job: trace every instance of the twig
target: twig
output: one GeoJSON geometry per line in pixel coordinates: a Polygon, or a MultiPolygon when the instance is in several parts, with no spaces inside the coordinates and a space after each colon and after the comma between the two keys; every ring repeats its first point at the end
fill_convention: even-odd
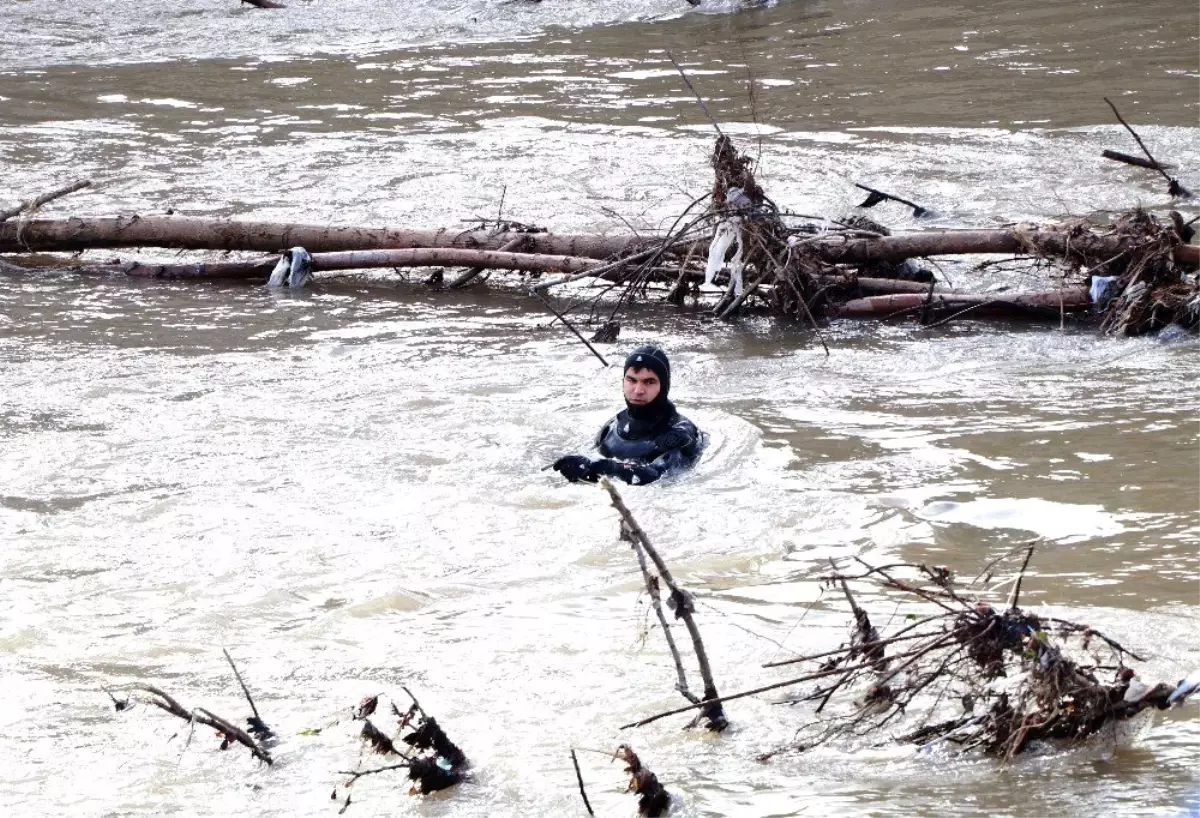
{"type": "Polygon", "coordinates": [[[690,91],[692,92],[699,104],[719,135],[724,136],[716,120],[712,115],[707,106],[680,65],[675,59],[671,52],[667,50],[666,54],[680,75],[690,91]]]}
{"type": "Polygon", "coordinates": [[[250,706],[255,720],[262,724],[260,715],[249,691],[240,673],[227,649],[223,647],[222,651],[229,664],[242,691],[250,706]]]}
{"type": "MultiPolygon", "coordinates": [[[[812,313],[805,299],[802,294],[796,291],[798,300],[803,308],[806,315],[813,327],[827,357],[830,357],[830,351],[820,327],[812,313]]],[[[782,270],[785,268],[780,263],[761,241],[761,238],[759,241],[761,249],[776,265],[777,269],[782,270]]]]}
{"type": "Polygon", "coordinates": [[[1174,165],[1153,162],[1117,151],[1106,149],[1102,151],[1102,157],[1111,160],[1151,170],[1166,170],[1173,169],[1174,165]]]}
{"type": "Polygon", "coordinates": [[[3,222],[27,210],[33,210],[51,201],[92,185],[92,181],[88,180],[81,180],[22,202],[14,207],[0,212],[0,222],[3,222]]]}
{"type": "Polygon", "coordinates": [[[406,769],[410,767],[410,762],[401,762],[396,764],[382,767],[359,771],[338,771],[337,775],[348,775],[352,777],[345,782],[344,786],[348,786],[353,783],[359,778],[379,773],[402,769],[406,769]]]}
{"type": "Polygon", "coordinates": [[[883,201],[895,201],[906,205],[913,208],[913,216],[918,218],[929,214],[929,210],[911,201],[870,187],[859,183],[854,183],[856,187],[866,191],[870,194],[866,200],[858,206],[864,208],[869,208],[883,201]]]}
{"type": "Polygon", "coordinates": [[[589,815],[594,817],[595,814],[590,804],[585,788],[580,768],[575,749],[573,747],[570,752],[576,775],[581,796],[589,815]]]}
{"type": "Polygon", "coordinates": [[[540,292],[560,285],[574,282],[589,277],[597,277],[616,270],[632,262],[646,258],[662,252],[661,246],[641,251],[605,264],[555,279],[536,283],[530,287],[531,292],[540,292]]]}
{"type": "Polygon", "coordinates": [[[655,564],[660,576],[670,589],[676,616],[683,619],[691,637],[704,687],[704,698],[710,703],[701,711],[710,721],[714,730],[722,731],[728,722],[721,707],[707,654],[693,616],[693,605],[690,595],[678,586],[665,562],[661,558],[611,482],[606,478],[601,478],[600,484],[608,493],[613,505],[621,515],[631,536],[650,557],[655,564]]]}
{"type": "Polygon", "coordinates": [[[219,731],[228,740],[236,741],[247,747],[255,756],[269,765],[274,764],[270,754],[250,735],[221,717],[203,708],[190,711],[185,708],[176,700],[164,691],[152,685],[140,683],[128,686],[124,689],[149,693],[156,698],[150,699],[149,703],[189,723],[195,721],[219,731]]]}
{"type": "Polygon", "coordinates": [[[877,662],[871,661],[847,667],[818,671],[791,679],[728,695],[715,697],[690,705],[657,714],[632,723],[622,725],[620,729],[625,729],[644,726],[666,717],[687,712],[694,709],[706,707],[759,694],[773,690],[849,672],[872,668],[877,662]]]}
{"type": "Polygon", "coordinates": [[[1036,547],[1036,543],[1029,545],[1025,557],[1015,583],[1008,605],[1009,610],[1016,610],[1018,606],[1019,596],[1022,582],[1025,572],[1036,547]]]}
{"type": "Polygon", "coordinates": [[[1046,621],[1062,625],[1066,625],[1076,631],[1089,631],[1094,636],[1107,644],[1119,653],[1127,655],[1137,661],[1142,662],[1147,661],[1143,657],[1126,648],[1115,640],[1098,631],[1093,628],[1069,621],[1058,618],[1048,617],[1046,621]]]}
{"type": "Polygon", "coordinates": [[[1171,196],[1188,199],[1192,198],[1193,194],[1179,183],[1177,179],[1170,176],[1162,164],[1154,158],[1137,132],[1123,118],[1114,104],[1105,96],[1104,101],[1109,105],[1117,119],[1133,137],[1153,165],[1153,169],[1158,171],[1168,183],[1168,192],[1171,196]]]}
{"type": "Polygon", "coordinates": [[[529,293],[537,297],[555,317],[559,320],[579,339],[606,368],[610,366],[608,362],[582,334],[560,313],[556,310],[542,293],[530,288],[529,293]]]}
{"type": "Polygon", "coordinates": [[[1151,169],[1158,171],[1168,182],[1175,181],[1166,172],[1161,164],[1154,158],[1145,144],[1139,135],[1126,121],[1122,116],[1113,102],[1104,96],[1104,100],[1112,110],[1117,119],[1125,128],[1130,133],[1151,163],[1151,169]]]}
{"type": "MultiPolygon", "coordinates": [[[[849,653],[855,650],[856,646],[844,646],[835,649],[819,653],[765,663],[761,667],[766,668],[777,667],[849,653]]],[[[885,646],[889,644],[916,639],[925,638],[928,634],[919,633],[902,636],[895,636],[881,639],[871,644],[885,646]]]]}
{"type": "Polygon", "coordinates": [[[219,716],[204,708],[196,708],[196,712],[200,714],[197,720],[220,731],[227,739],[233,739],[247,747],[255,756],[269,765],[273,764],[272,758],[253,737],[240,728],[219,716]]]}
{"type": "Polygon", "coordinates": [[[422,719],[428,719],[427,715],[416,698],[409,689],[405,685],[401,685],[401,689],[409,696],[412,701],[413,705],[421,715],[422,719]]]}
{"type": "Polygon", "coordinates": [[[973,586],[986,574],[1000,562],[1010,557],[1019,551],[1023,547],[1037,543],[1041,539],[1034,539],[1007,551],[995,559],[987,563],[984,567],[972,580],[967,587],[973,586]]]}

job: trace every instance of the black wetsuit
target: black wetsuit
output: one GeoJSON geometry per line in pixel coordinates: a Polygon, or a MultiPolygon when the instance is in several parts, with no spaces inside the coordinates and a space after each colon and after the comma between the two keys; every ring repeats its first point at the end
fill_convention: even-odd
{"type": "Polygon", "coordinates": [[[596,444],[602,456],[611,459],[594,464],[595,471],[622,479],[631,484],[641,484],[653,482],[668,473],[676,473],[692,465],[698,457],[703,443],[703,435],[691,421],[677,412],[672,404],[666,403],[670,410],[657,419],[648,420],[631,417],[628,409],[622,411],[604,425],[596,439],[596,444]]]}

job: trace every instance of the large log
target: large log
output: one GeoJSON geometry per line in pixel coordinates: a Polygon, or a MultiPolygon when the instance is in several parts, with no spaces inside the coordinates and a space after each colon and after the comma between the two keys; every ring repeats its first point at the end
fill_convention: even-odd
{"type": "Polygon", "coordinates": [[[481,230],[415,229],[348,227],[241,221],[220,218],[170,217],[134,217],[46,220],[33,220],[24,225],[0,223],[0,254],[36,251],[73,251],[127,247],[156,247],[180,249],[274,252],[295,246],[304,246],[310,253],[358,250],[428,248],[497,249],[519,237],[528,238],[528,250],[533,253],[596,258],[607,258],[645,248],[657,240],[633,236],[610,237],[594,235],[508,232],[493,233],[481,230]]]}
{"type": "MultiPolygon", "coordinates": [[[[453,248],[412,248],[404,249],[356,251],[321,253],[311,255],[313,272],[381,268],[425,267],[439,265],[494,269],[521,270],[531,272],[577,272],[603,266],[600,260],[571,256],[521,253],[453,248]]],[[[80,271],[91,273],[123,273],[127,276],[166,279],[267,279],[279,258],[273,257],[246,261],[184,264],[149,264],[137,262],[109,265],[85,265],[80,271]]]]}
{"type": "MultiPolygon", "coordinates": [[[[529,253],[595,258],[609,258],[651,247],[662,237],[496,232],[476,230],[367,228],[234,221],[227,219],[133,216],[95,219],[33,220],[25,225],[0,223],[0,253],[39,251],[72,251],[126,247],[152,247],[273,252],[299,245],[313,253],[356,250],[454,247],[468,249],[497,249],[519,237],[527,237],[529,253]]],[[[1119,237],[1088,234],[1073,236],[1050,230],[1026,229],[922,232],[867,239],[827,241],[807,244],[826,262],[852,264],[954,254],[1014,254],[1038,252],[1050,255],[1071,255],[1084,248],[1092,255],[1115,255],[1126,246],[1119,237]]],[[[1174,257],[1181,263],[1200,264],[1200,246],[1178,245],[1174,257]]]]}
{"type": "Polygon", "coordinates": [[[844,317],[878,317],[900,312],[921,310],[927,306],[939,312],[974,307],[972,313],[987,314],[998,312],[1012,313],[1021,311],[1048,312],[1076,312],[1087,308],[1092,304],[1088,292],[1085,288],[1072,287],[1056,290],[1009,293],[963,293],[935,292],[932,297],[911,293],[874,296],[847,301],[838,311],[838,315],[844,317]]]}
{"type": "MultiPolygon", "coordinates": [[[[1028,254],[1036,251],[1048,255],[1073,255],[1085,248],[1091,254],[1115,255],[1128,245],[1120,237],[1095,235],[1073,236],[1060,232],[1045,230],[1026,229],[1020,231],[1000,230],[946,231],[912,233],[871,239],[854,239],[843,242],[826,242],[816,245],[819,255],[827,262],[854,264],[875,261],[898,262],[909,258],[965,254],[1028,254]]],[[[1180,245],[1175,248],[1175,259],[1180,262],[1193,264],[1200,263],[1200,247],[1193,245],[1180,245]]]]}
{"type": "MultiPolygon", "coordinates": [[[[516,270],[527,272],[564,272],[585,274],[591,270],[600,278],[616,280],[622,272],[599,260],[578,257],[482,250],[466,250],[454,248],[421,248],[413,249],[358,251],[312,254],[313,272],[383,268],[423,267],[436,265],[453,266],[468,266],[476,270],[493,269],[516,270]]],[[[78,272],[105,275],[119,273],[133,277],[173,280],[255,280],[268,278],[278,260],[278,255],[264,258],[232,262],[156,264],[133,261],[120,264],[91,264],[78,267],[78,272]]],[[[818,276],[818,283],[824,286],[843,286],[855,288],[866,294],[929,293],[929,284],[904,280],[834,275],[818,276]]],[[[703,278],[698,274],[688,276],[698,280],[703,278]]]]}

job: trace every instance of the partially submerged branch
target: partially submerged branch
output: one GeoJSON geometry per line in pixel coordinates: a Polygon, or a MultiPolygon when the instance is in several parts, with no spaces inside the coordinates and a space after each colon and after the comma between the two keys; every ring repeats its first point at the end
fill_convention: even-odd
{"type": "Polygon", "coordinates": [[[43,205],[49,202],[90,186],[93,183],[89,180],[80,180],[70,184],[22,202],[14,207],[0,211],[0,224],[26,211],[35,211],[43,205]]]}
{"type": "MultiPolygon", "coordinates": [[[[120,689],[149,694],[149,698],[141,699],[146,703],[154,706],[188,723],[198,723],[215,729],[222,739],[221,749],[225,749],[233,743],[238,743],[249,749],[254,756],[268,765],[274,764],[269,752],[253,737],[227,720],[204,708],[188,710],[170,695],[156,686],[138,683],[127,686],[120,689]]],[[[128,709],[128,702],[119,702],[113,697],[119,711],[128,709]]]]}
{"type": "MultiPolygon", "coordinates": [[[[613,505],[619,512],[636,549],[649,557],[654,564],[662,581],[670,591],[669,603],[674,610],[676,619],[682,619],[690,635],[703,685],[704,702],[695,705],[701,707],[697,720],[704,719],[710,729],[718,732],[724,729],[728,724],[717,690],[706,650],[694,618],[695,606],[692,595],[677,584],[668,567],[624,502],[619,492],[607,478],[601,478],[600,484],[608,493],[613,505]]],[[[671,642],[673,656],[681,680],[680,692],[692,701],[696,701],[687,688],[678,653],[671,642]]],[[[643,575],[652,598],[657,602],[658,591],[657,584],[643,564],[643,575]]],[[[660,605],[655,605],[666,634],[667,626],[660,605]]]]}

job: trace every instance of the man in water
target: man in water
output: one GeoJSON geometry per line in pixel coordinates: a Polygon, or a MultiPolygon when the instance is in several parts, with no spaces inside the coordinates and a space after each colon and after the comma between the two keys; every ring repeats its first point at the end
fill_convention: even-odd
{"type": "Polygon", "coordinates": [[[584,481],[595,482],[602,476],[615,477],[634,485],[650,483],[669,473],[675,473],[693,464],[698,457],[703,444],[703,435],[693,423],[678,413],[668,398],[670,387],[670,365],[666,353],[655,345],[640,346],[628,355],[624,365],[623,391],[627,407],[602,427],[595,442],[603,459],[594,460],[582,455],[568,455],[557,460],[552,467],[571,482],[584,481]]]}

